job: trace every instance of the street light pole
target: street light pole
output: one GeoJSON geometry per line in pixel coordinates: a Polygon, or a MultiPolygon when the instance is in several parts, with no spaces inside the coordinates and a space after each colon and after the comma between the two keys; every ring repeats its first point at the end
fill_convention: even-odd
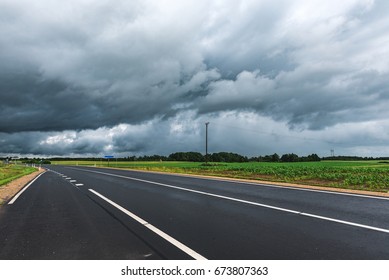
{"type": "Polygon", "coordinates": [[[208,128],[209,122],[207,122],[205,123],[206,127],[206,156],[205,160],[206,158],[206,163],[208,163],[208,128]]]}

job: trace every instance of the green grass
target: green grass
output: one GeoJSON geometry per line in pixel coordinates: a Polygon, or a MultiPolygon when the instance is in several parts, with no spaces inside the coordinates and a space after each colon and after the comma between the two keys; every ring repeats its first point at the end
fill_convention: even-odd
{"type": "MultiPolygon", "coordinates": [[[[377,161],[332,161],[310,162],[288,163],[267,163],[263,162],[235,163],[216,163],[206,166],[202,163],[186,162],[121,162],[111,161],[109,167],[137,169],[143,170],[206,175],[221,176],[225,177],[247,179],[262,180],[278,182],[295,183],[351,189],[385,192],[389,192],[389,164],[377,161]]],[[[59,161],[52,164],[90,165],[88,166],[108,167],[108,161],[59,161]]]]}
{"type": "Polygon", "coordinates": [[[7,164],[9,165],[0,164],[0,186],[4,185],[18,178],[29,174],[37,170],[37,169],[32,167],[28,167],[21,165],[7,164]]]}

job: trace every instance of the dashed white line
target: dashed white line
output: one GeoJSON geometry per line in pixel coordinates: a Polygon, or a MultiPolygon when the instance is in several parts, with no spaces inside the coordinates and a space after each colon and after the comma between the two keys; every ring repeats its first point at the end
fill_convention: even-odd
{"type": "Polygon", "coordinates": [[[74,185],[76,186],[83,186],[85,185],[81,183],[77,183],[77,184],[74,185]]]}
{"type": "Polygon", "coordinates": [[[69,182],[73,183],[77,182],[77,180],[70,180],[69,182]]]}
{"type": "Polygon", "coordinates": [[[206,260],[206,258],[185,245],[159,229],[149,223],[138,216],[112,201],[101,194],[92,189],[88,190],[93,193],[110,204],[141,224],[155,233],[181,250],[183,251],[190,256],[197,260],[206,260]]]}

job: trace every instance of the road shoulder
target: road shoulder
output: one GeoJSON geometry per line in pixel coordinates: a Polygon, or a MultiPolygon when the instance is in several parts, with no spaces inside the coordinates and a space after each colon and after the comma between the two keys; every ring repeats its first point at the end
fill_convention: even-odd
{"type": "Polygon", "coordinates": [[[44,172],[45,170],[41,168],[37,171],[17,179],[10,182],[0,187],[0,206],[8,202],[14,196],[26,185],[40,174],[44,172]]]}

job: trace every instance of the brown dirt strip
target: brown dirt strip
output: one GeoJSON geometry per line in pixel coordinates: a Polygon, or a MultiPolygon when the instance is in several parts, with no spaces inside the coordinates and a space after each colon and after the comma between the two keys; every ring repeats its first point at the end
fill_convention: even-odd
{"type": "Polygon", "coordinates": [[[40,174],[44,172],[45,170],[41,168],[41,169],[37,171],[17,179],[10,182],[4,185],[0,186],[0,206],[8,202],[15,195],[26,185],[36,177],[40,174]]]}

